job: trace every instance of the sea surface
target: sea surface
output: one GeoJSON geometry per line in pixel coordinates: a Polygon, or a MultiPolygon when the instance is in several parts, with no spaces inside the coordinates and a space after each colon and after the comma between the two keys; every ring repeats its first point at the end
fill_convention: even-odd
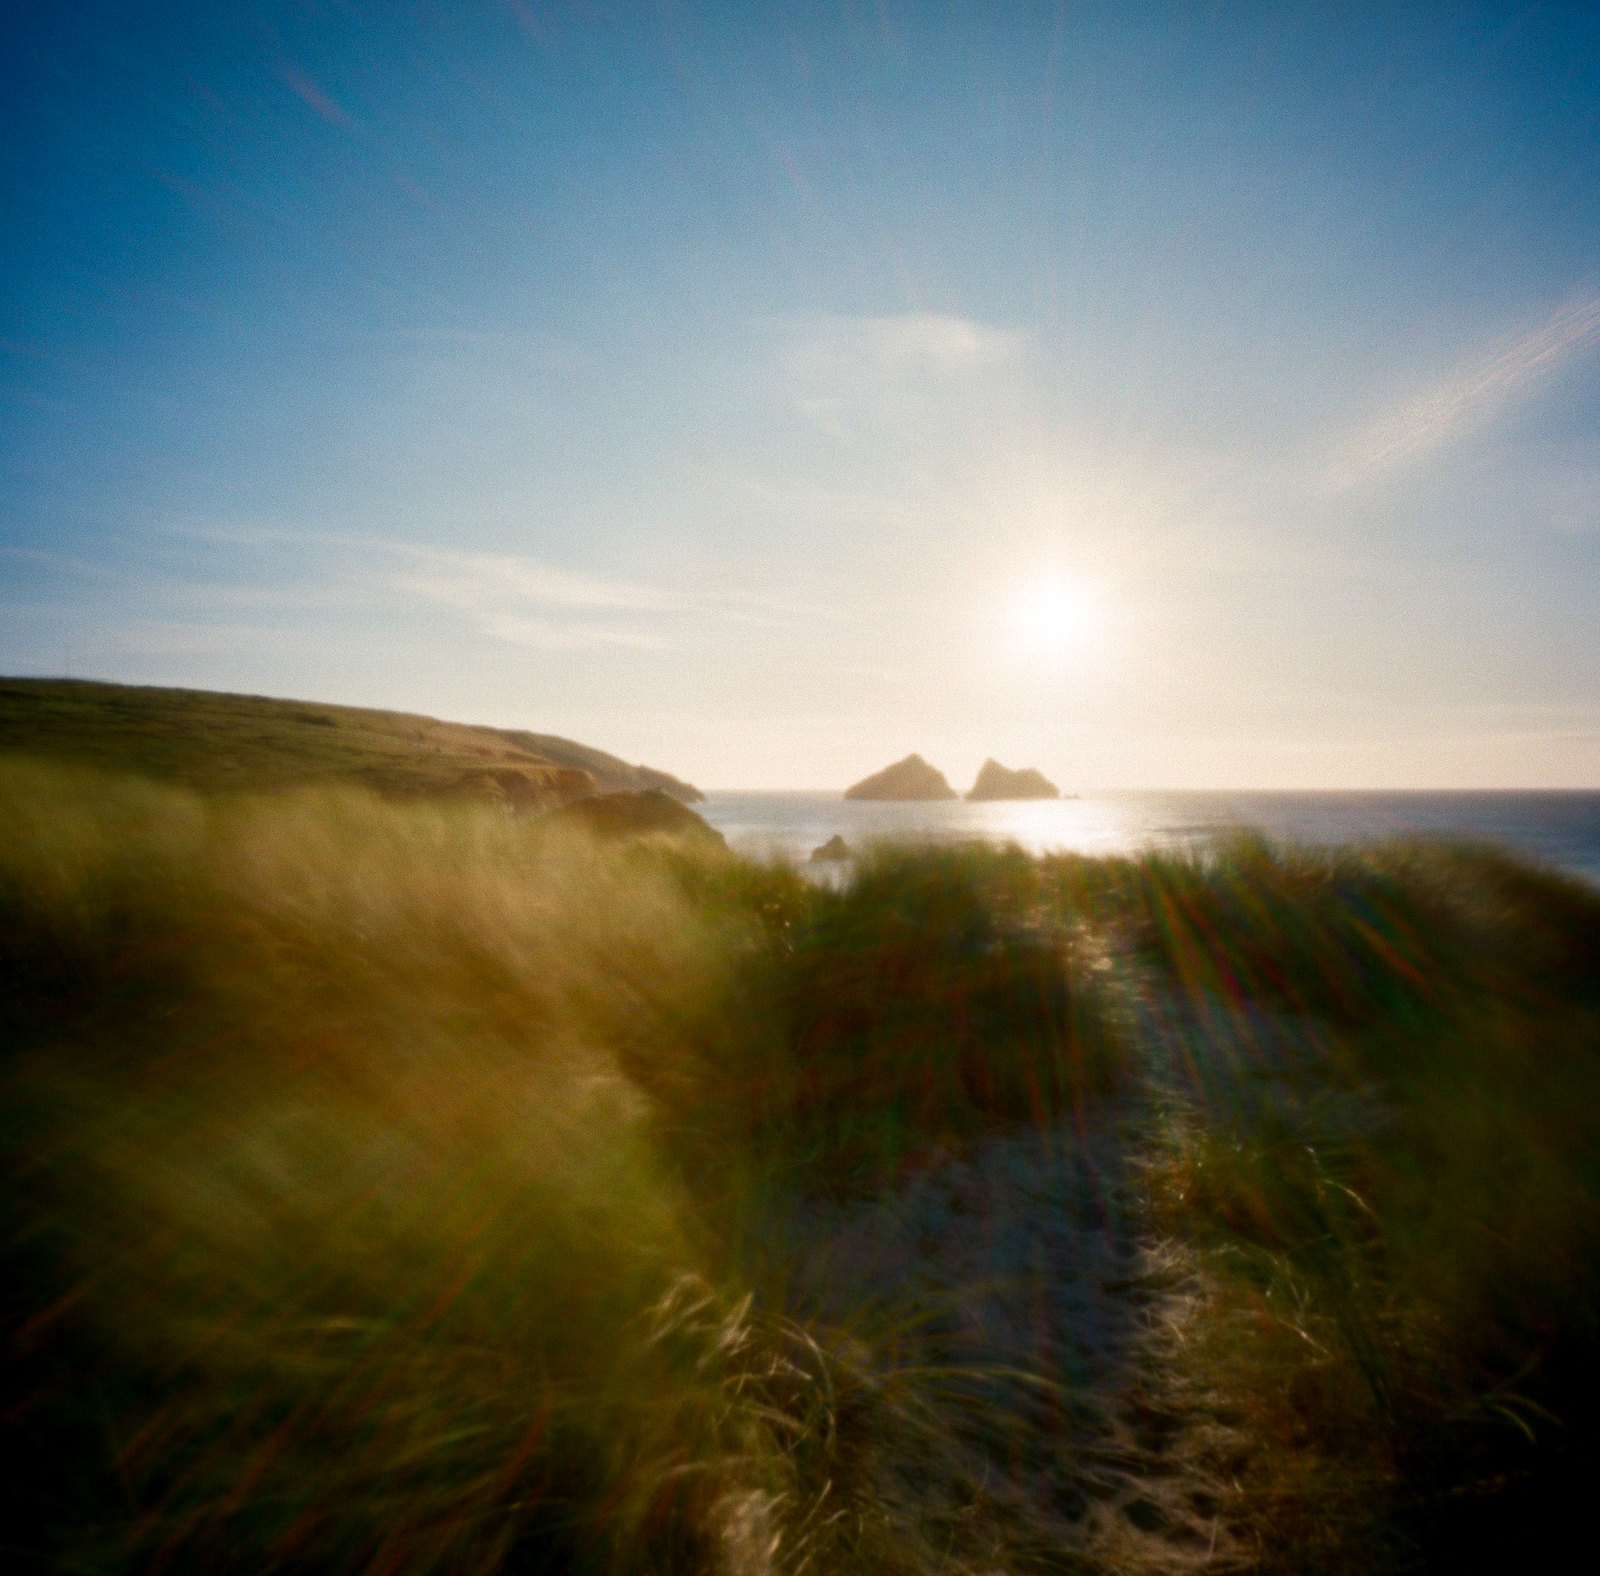
{"type": "Polygon", "coordinates": [[[1327,845],[1406,834],[1494,843],[1600,885],[1600,791],[1472,792],[1105,792],[1052,801],[888,803],[844,800],[838,793],[711,792],[697,809],[739,852],[807,861],[812,851],[838,833],[856,850],[876,840],[986,840],[1015,843],[1031,851],[1065,850],[1097,855],[1134,853],[1147,849],[1193,850],[1232,828],[1253,827],[1274,838],[1327,845]]]}

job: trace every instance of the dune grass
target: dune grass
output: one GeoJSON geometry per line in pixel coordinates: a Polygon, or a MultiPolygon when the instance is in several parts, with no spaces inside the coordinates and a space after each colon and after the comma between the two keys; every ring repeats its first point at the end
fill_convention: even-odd
{"type": "Polygon", "coordinates": [[[942,1434],[920,1378],[896,1371],[852,1333],[800,1327],[717,1233],[739,1209],[727,1188],[760,1175],[835,1185],[789,1036],[794,958],[827,950],[819,893],[790,874],[650,841],[622,849],[469,805],[392,805],[347,792],[203,798],[131,780],[17,762],[0,771],[0,808],[12,833],[0,858],[0,959],[5,1011],[7,1413],[17,1467],[6,1480],[9,1549],[43,1569],[703,1570],[817,1563],[828,1569],[936,1567],[879,1470],[890,1438],[909,1460],[942,1434]]]}
{"type": "Polygon", "coordinates": [[[1078,1403],[1049,1363],[996,1378],[937,1359],[910,1306],[806,1302],[786,1278],[781,1212],[885,1197],[974,1144],[1029,1131],[1071,1147],[1103,1111],[1136,1134],[1125,1185],[1149,1236],[1175,1243],[1197,1288],[1169,1382],[1243,1438],[1224,1505],[1231,1561],[1287,1571],[1412,1569],[1569,1524],[1596,1453],[1593,1394],[1600,1302],[1600,896],[1490,851],[1399,845],[1330,853],[1239,841],[1196,859],[1035,859],[1005,848],[876,849],[842,888],[662,838],[612,845],[470,804],[388,803],[349,790],[207,795],[14,759],[0,766],[0,1011],[3,1015],[5,1553],[13,1568],[62,1571],[1087,1572],[1129,1568],[1004,1496],[975,1437],[1000,1434],[1017,1473],[1072,1446],[1054,1423],[1078,1403]]]}
{"type": "Polygon", "coordinates": [[[1183,982],[1175,1056],[1163,1077],[1169,1131],[1150,1176],[1165,1224],[1205,1247],[1217,1292],[1217,1312],[1191,1360],[1210,1383],[1225,1373],[1269,1448],[1253,1464],[1270,1564],[1296,1570],[1372,1568],[1513,1566],[1577,1529],[1575,1487],[1596,1468],[1595,1372],[1600,1301],[1600,893],[1488,849],[1398,845],[1346,852],[1285,851],[1245,839],[1210,862],[1147,861],[1139,876],[1141,946],[1160,974],[1183,982]]]}
{"type": "Polygon", "coordinates": [[[133,785],[14,770],[4,786],[14,839],[3,876],[9,1007],[23,1027],[6,1050],[7,1124],[18,1220],[11,1277],[25,1362],[24,1436],[63,1434],[12,1487],[25,1501],[75,1496],[48,1517],[80,1563],[155,1551],[186,1566],[286,1561],[308,1567],[474,1568],[531,1539],[562,1569],[612,1542],[707,1539],[716,1519],[694,1468],[752,1449],[726,1417],[718,1365],[652,1337],[651,1315],[702,1269],[678,1190],[646,1139],[638,1094],[618,1072],[609,1044],[645,1040],[706,983],[705,941],[663,881],[614,870],[579,845],[540,855],[505,818],[435,810],[388,812],[353,797],[207,802],[133,785]],[[628,957],[631,993],[593,988],[614,950],[628,957]]]}

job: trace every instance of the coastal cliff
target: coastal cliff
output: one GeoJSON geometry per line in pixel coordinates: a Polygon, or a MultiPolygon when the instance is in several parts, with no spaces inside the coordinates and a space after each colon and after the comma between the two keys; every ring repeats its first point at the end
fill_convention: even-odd
{"type": "Polygon", "coordinates": [[[726,849],[725,837],[674,796],[659,787],[638,791],[617,791],[578,798],[550,812],[551,820],[579,827],[606,841],[654,834],[683,839],[704,848],[726,849]]]}

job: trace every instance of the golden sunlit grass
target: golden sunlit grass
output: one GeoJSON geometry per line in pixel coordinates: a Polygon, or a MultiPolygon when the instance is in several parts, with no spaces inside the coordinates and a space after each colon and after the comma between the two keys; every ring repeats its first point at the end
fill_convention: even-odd
{"type": "MultiPolygon", "coordinates": [[[[1554,1527],[1595,1458],[1593,1377],[1600,1308],[1600,898],[1490,852],[1398,846],[1329,854],[1241,841],[1199,859],[1032,859],[1012,849],[875,850],[841,889],[661,837],[603,846],[574,829],[465,804],[387,804],[351,791],[207,797],[16,760],[0,767],[0,1004],[4,1013],[6,1547],[25,1569],[89,1571],[951,1572],[1202,1568],[1380,1571],[1496,1546],[1530,1521],[1554,1527]],[[1093,1195],[1188,1279],[1181,1303],[1127,1304],[1127,1330],[1181,1329],[1181,1339],[1106,1334],[1110,1378],[1078,1378],[1060,1332],[977,1359],[953,1335],[994,1290],[969,1267],[934,1300],[882,1288],[862,1222],[983,1152],[1009,1166],[1029,1133],[1063,1156],[1101,1154],[1093,1195]],[[1083,1417],[1177,1417],[1155,1444],[1110,1449],[1083,1417]],[[821,1220],[856,1245],[821,1289],[797,1269],[821,1220]],[[1172,1520],[1179,1484],[1210,1522],[1172,1520]]],[[[1072,1257],[1035,1261],[1034,1222],[951,1209],[924,1250],[1027,1275],[1037,1295],[1134,1259],[1091,1214],[1072,1257]]]]}
{"type": "Polygon", "coordinates": [[[465,1568],[489,1565],[539,1523],[542,1544],[590,1549],[614,1540],[712,1536],[720,1456],[750,1452],[720,1401],[721,1367],[651,1338],[650,1311],[700,1268],[679,1195],[642,1131],[642,1100],[619,1074],[609,1046],[647,1037],[707,983],[706,940],[661,880],[624,878],[580,844],[546,852],[505,819],[435,810],[385,814],[370,802],[322,795],[273,803],[200,800],[65,775],[11,771],[5,810],[17,839],[5,864],[11,1009],[25,1018],[7,1057],[7,1115],[28,1230],[22,1346],[84,1367],[57,1399],[19,1399],[81,1467],[37,1487],[72,1494],[95,1462],[107,1478],[57,1520],[77,1559],[130,1558],[129,1547],[186,1562],[465,1568]],[[633,989],[593,989],[593,979],[625,954],[633,989]]]}
{"type": "MultiPolygon", "coordinates": [[[[815,894],[792,875],[660,843],[606,849],[571,831],[460,805],[395,807],[352,793],[205,799],[128,780],[11,762],[0,777],[8,837],[1,863],[5,1118],[10,1546],[45,1569],[525,1570],[930,1569],[940,1563],[884,1456],[948,1477],[962,1473],[933,1395],[944,1380],[885,1360],[856,1332],[805,1329],[718,1233],[741,1214],[729,1184],[792,1176],[828,1125],[796,1075],[786,1036],[786,959],[815,894]]],[[[899,1145],[864,1156],[881,1169],[899,1145]]]]}

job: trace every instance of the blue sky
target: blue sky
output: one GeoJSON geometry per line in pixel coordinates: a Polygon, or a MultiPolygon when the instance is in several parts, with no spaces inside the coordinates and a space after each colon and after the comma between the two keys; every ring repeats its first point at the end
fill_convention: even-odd
{"type": "Polygon", "coordinates": [[[1042,767],[1065,786],[1600,786],[1600,22],[1594,6],[783,4],[90,4],[7,10],[0,88],[0,669],[304,696],[562,732],[716,786],[837,787],[914,748],[965,781],[985,756],[1042,767]]]}

